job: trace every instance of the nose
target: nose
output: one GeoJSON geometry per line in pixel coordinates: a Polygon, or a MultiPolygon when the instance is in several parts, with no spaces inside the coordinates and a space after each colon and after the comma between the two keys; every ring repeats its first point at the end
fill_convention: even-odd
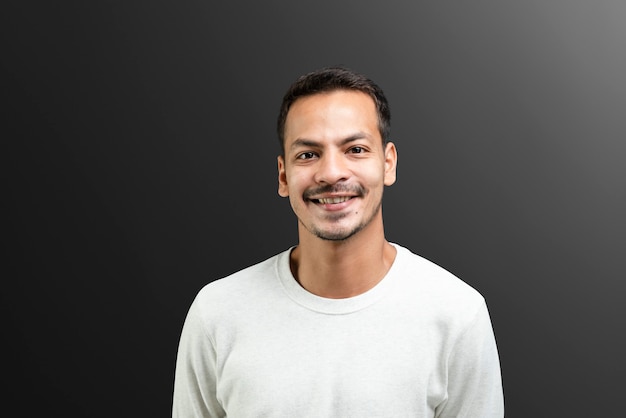
{"type": "Polygon", "coordinates": [[[315,177],[316,182],[320,183],[333,184],[347,180],[350,176],[350,172],[344,155],[340,152],[326,152],[320,157],[315,177]]]}

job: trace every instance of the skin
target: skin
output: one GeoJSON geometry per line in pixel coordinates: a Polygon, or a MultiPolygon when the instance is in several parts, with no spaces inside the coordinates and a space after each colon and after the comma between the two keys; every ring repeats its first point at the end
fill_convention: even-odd
{"type": "Polygon", "coordinates": [[[397,152],[394,144],[389,142],[384,146],[378,127],[378,119],[374,102],[367,94],[357,91],[339,90],[300,98],[292,104],[285,122],[285,155],[278,157],[278,194],[289,199],[298,220],[299,245],[291,252],[291,270],[301,286],[313,294],[330,298],[347,298],[363,293],[375,286],[385,275],[395,259],[396,249],[385,240],[381,207],[384,187],[392,185],[396,178],[397,152]]]}

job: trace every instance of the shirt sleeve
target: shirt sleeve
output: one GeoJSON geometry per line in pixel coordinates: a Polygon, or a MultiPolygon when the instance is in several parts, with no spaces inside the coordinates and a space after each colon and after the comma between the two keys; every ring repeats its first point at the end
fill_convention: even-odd
{"type": "Polygon", "coordinates": [[[483,302],[470,325],[458,338],[452,349],[448,358],[448,372],[447,399],[436,409],[436,418],[504,418],[504,402],[499,358],[492,326],[486,305],[483,302]]]}
{"type": "Polygon", "coordinates": [[[179,345],[176,363],[172,413],[172,418],[212,418],[225,417],[226,415],[217,398],[216,391],[216,355],[215,348],[207,333],[199,313],[196,302],[194,302],[189,311],[184,324],[179,345]]]}

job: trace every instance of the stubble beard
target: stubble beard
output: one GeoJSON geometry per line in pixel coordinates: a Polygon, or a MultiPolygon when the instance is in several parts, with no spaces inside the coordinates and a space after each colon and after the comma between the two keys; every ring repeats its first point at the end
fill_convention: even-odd
{"type": "MultiPolygon", "coordinates": [[[[351,229],[346,230],[342,228],[338,228],[335,230],[330,231],[324,230],[313,225],[307,227],[301,220],[300,222],[307,230],[315,236],[323,240],[339,242],[348,240],[362,230],[371,223],[381,210],[382,204],[382,195],[381,199],[369,217],[363,220],[362,222],[351,229]]],[[[342,214],[340,215],[329,215],[326,220],[334,221],[338,221],[349,215],[346,214],[342,214]]]]}

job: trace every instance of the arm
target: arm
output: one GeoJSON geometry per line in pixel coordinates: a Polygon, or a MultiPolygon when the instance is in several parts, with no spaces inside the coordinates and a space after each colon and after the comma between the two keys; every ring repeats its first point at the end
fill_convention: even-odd
{"type": "Polygon", "coordinates": [[[495,339],[486,305],[483,303],[468,327],[457,339],[448,358],[448,372],[447,399],[437,408],[436,417],[443,418],[500,418],[504,417],[504,406],[502,384],[499,360],[495,339]]]}
{"type": "Polygon", "coordinates": [[[214,346],[207,334],[199,314],[197,305],[194,301],[189,311],[182,331],[176,364],[172,414],[173,418],[214,418],[226,416],[216,397],[216,355],[214,346]]]}

